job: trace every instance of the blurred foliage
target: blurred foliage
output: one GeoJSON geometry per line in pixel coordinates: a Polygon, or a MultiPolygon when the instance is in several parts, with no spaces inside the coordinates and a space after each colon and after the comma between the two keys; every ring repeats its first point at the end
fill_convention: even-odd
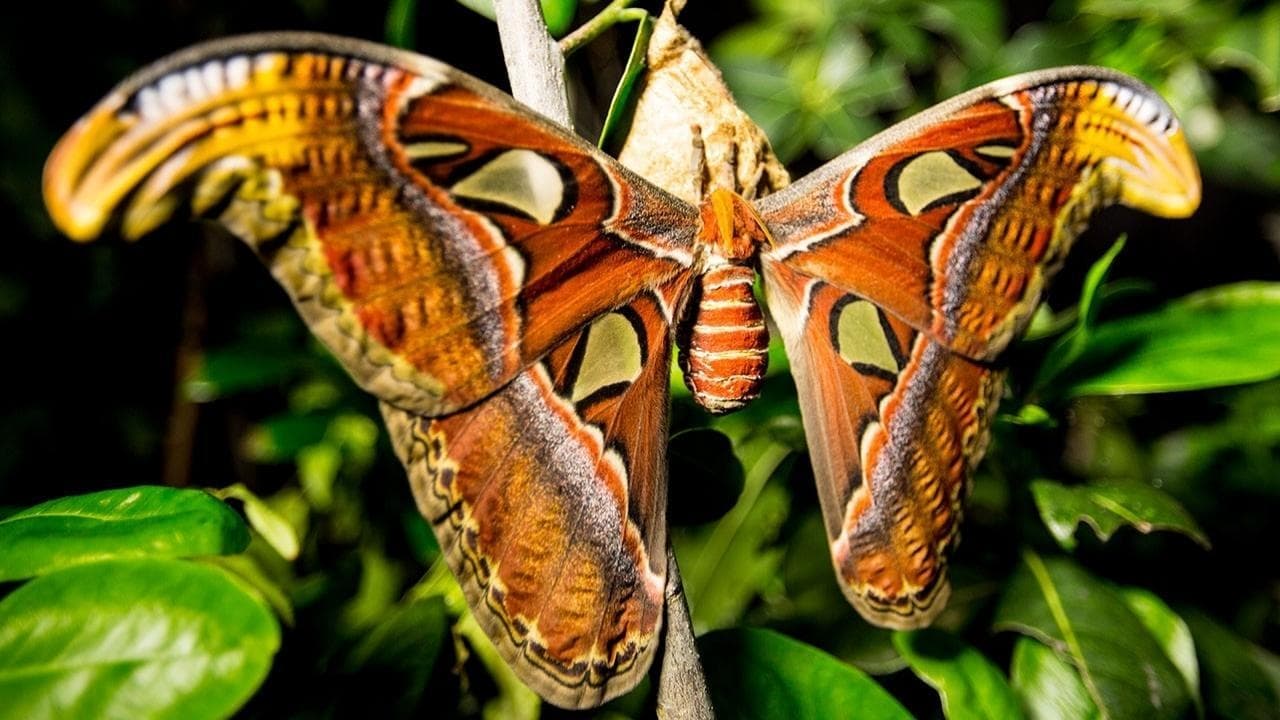
{"type": "MultiPolygon", "coordinates": [[[[828,717],[855,706],[874,716],[989,717],[1016,702],[1027,717],[1274,717],[1280,702],[1280,570],[1272,518],[1280,509],[1280,314],[1275,307],[1280,276],[1280,2],[1129,0],[1002,3],[991,0],[755,0],[750,9],[691,0],[684,22],[708,44],[744,107],[762,124],[797,175],[895,121],[984,80],[1054,63],[1101,63],[1147,80],[1177,109],[1203,165],[1206,203],[1195,219],[1174,223],[1105,212],[1076,250],[1025,340],[1008,353],[1009,385],[988,457],[977,472],[953,573],[954,596],[934,631],[904,634],[867,627],[834,583],[792,382],[778,357],[761,398],[742,413],[712,420],[675,392],[671,453],[672,532],[713,693],[727,715],[828,717]]],[[[26,20],[0,23],[0,211],[10,250],[0,268],[0,320],[8,343],[0,435],[0,568],[31,581],[0,586],[0,694],[54,692],[47,687],[5,685],[33,666],[72,667],[74,649],[49,633],[15,653],[7,650],[42,623],[80,623],[100,641],[100,679],[125,655],[160,673],[162,659],[104,631],[116,624],[190,629],[196,661],[243,650],[226,676],[184,674],[187,692],[162,709],[145,689],[120,695],[149,715],[218,716],[243,703],[242,716],[557,717],[513,677],[471,617],[383,434],[376,407],[314,342],[255,259],[240,247],[176,223],[143,243],[74,247],[51,230],[39,203],[39,166],[58,133],[134,67],[206,36],[287,27],[339,32],[413,46],[502,85],[497,37],[485,19],[453,3],[389,2],[386,15],[325,0],[235,1],[217,9],[189,3],[87,3],[72,24],[61,8],[33,5],[26,20]],[[196,490],[130,488],[117,495],[79,494],[161,480],[213,490],[246,518],[196,490]],[[94,509],[74,529],[58,504],[94,509]],[[167,603],[147,603],[154,587],[172,589],[167,603]],[[142,511],[119,500],[146,492],[142,511]]],[[[595,713],[603,718],[652,715],[652,682],[595,713]]],[[[3,704],[0,716],[28,715],[23,705],[3,704]]],[[[581,2],[577,23],[601,6],[581,2]]],[[[632,41],[617,39],[619,68],[632,41]]]]}

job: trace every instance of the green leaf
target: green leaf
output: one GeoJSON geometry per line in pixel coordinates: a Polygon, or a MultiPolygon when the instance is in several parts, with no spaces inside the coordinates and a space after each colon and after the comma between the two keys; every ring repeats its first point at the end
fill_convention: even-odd
{"type": "Polygon", "coordinates": [[[1066,559],[1043,559],[1029,552],[1007,587],[996,614],[995,627],[1000,630],[1012,630],[1029,635],[1049,645],[1059,657],[1076,667],[1091,699],[1104,715],[1116,718],[1179,718],[1191,708],[1191,698],[1185,682],[1162,648],[1114,588],[1094,578],[1066,559]]]}
{"type": "Polygon", "coordinates": [[[1057,426],[1057,420],[1044,408],[1038,405],[1027,403],[1018,408],[1016,414],[1001,414],[997,416],[998,420],[1009,424],[1034,427],[1053,427],[1057,426]]]}
{"type": "Polygon", "coordinates": [[[768,482],[791,453],[790,449],[766,437],[757,438],[739,447],[738,455],[746,469],[744,488],[738,502],[720,521],[710,526],[673,533],[672,540],[683,571],[683,578],[695,626],[700,630],[727,626],[739,620],[750,602],[770,583],[776,581],[784,550],[771,546],[787,514],[790,502],[788,494],[780,482],[768,482]]]}
{"type": "Polygon", "coordinates": [[[243,446],[245,454],[250,460],[262,463],[277,463],[291,461],[307,447],[320,442],[333,418],[332,414],[295,414],[291,413],[270,418],[254,426],[246,436],[243,446]]]}
{"type": "Polygon", "coordinates": [[[318,510],[326,512],[333,504],[334,493],[333,489],[342,465],[342,454],[338,447],[329,443],[320,443],[303,449],[297,456],[297,463],[300,483],[308,501],[318,510]]]}
{"type": "Polygon", "coordinates": [[[467,610],[454,627],[454,633],[468,641],[472,651],[486,669],[497,688],[497,694],[486,702],[483,712],[484,720],[537,720],[540,714],[541,702],[538,696],[518,679],[508,663],[504,661],[488,636],[480,627],[473,614],[467,610]]]}
{"type": "Polygon", "coordinates": [[[293,604],[281,586],[265,572],[263,568],[253,556],[254,549],[251,545],[249,552],[235,555],[203,558],[199,561],[221,568],[237,578],[271,608],[289,626],[293,626],[295,622],[293,604]]]}
{"type": "Polygon", "coordinates": [[[55,499],[0,519],[0,581],[26,578],[78,564],[119,557],[183,557],[239,553],[247,547],[250,537],[242,519],[221,501],[202,491],[150,486],[141,486],[55,499]]]}
{"type": "Polygon", "coordinates": [[[1047,480],[1036,480],[1031,483],[1031,491],[1042,519],[1049,531],[1064,549],[1073,550],[1076,545],[1074,534],[1078,524],[1083,522],[1090,526],[1104,543],[1123,525],[1128,525],[1143,533],[1164,530],[1174,531],[1188,536],[1207,549],[1209,541],[1190,514],[1171,496],[1151,486],[1134,482],[1096,483],[1070,486],[1047,480]]]}
{"type": "Polygon", "coordinates": [[[1274,719],[1280,703],[1280,690],[1267,670],[1268,663],[1274,668],[1279,660],[1272,654],[1245,640],[1205,615],[1195,611],[1183,613],[1193,637],[1200,661],[1201,677],[1205,705],[1211,715],[1242,720],[1274,719]]]}
{"type": "Polygon", "coordinates": [[[311,364],[311,357],[303,352],[246,343],[207,352],[196,369],[183,383],[184,394],[191,401],[201,403],[242,392],[278,388],[294,377],[301,369],[311,364]]]}
{"type": "Polygon", "coordinates": [[[1237,487],[1266,495],[1273,495],[1278,488],[1272,479],[1280,474],[1280,455],[1272,450],[1280,445],[1280,382],[1273,381],[1240,389],[1224,398],[1229,408],[1227,417],[1202,425],[1187,425],[1157,440],[1152,446],[1152,475],[1182,487],[1194,487],[1195,478],[1203,478],[1217,487],[1237,487]],[[1232,466],[1239,468],[1239,472],[1231,473],[1232,466]]]}
{"type": "Polygon", "coordinates": [[[438,542],[430,525],[414,505],[400,513],[401,523],[405,540],[412,552],[414,559],[424,566],[432,564],[439,556],[441,551],[438,542]]]}
{"type": "Polygon", "coordinates": [[[1198,709],[1200,704],[1199,669],[1193,637],[1185,621],[1175,613],[1155,594],[1143,589],[1130,587],[1119,590],[1125,602],[1161,646],[1166,654],[1182,676],[1198,709]]]}
{"type": "MultiPolygon", "coordinates": [[[[556,37],[563,35],[571,25],[577,10],[577,0],[541,0],[540,3],[543,16],[550,34],[556,37]]],[[[492,0],[458,0],[459,4],[491,20],[495,20],[496,16],[493,7],[492,0]]]]}
{"type": "Polygon", "coordinates": [[[1109,322],[1096,327],[1081,353],[1060,376],[1056,395],[1069,396],[1166,392],[1199,389],[1260,381],[1280,375],[1280,283],[1249,282],[1209,289],[1177,300],[1158,311],[1109,322]]]}
{"type": "Polygon", "coordinates": [[[416,28],[417,0],[391,0],[388,5],[384,26],[384,37],[387,44],[406,49],[413,50],[417,48],[416,35],[416,28]]]}
{"type": "Polygon", "coordinates": [[[1280,189],[1280,118],[1248,111],[1234,104],[1222,109],[1220,114],[1205,111],[1207,128],[1204,133],[1215,141],[1197,152],[1197,160],[1202,164],[1206,176],[1222,183],[1245,187],[1257,186],[1261,189],[1273,193],[1280,189]],[[1229,132],[1221,128],[1230,128],[1229,132]]]}
{"type": "Polygon", "coordinates": [[[376,452],[378,440],[381,434],[381,427],[379,423],[367,416],[359,413],[342,413],[333,418],[326,431],[325,442],[336,446],[343,451],[343,457],[352,469],[358,472],[369,466],[373,461],[376,452]]]}
{"type": "Polygon", "coordinates": [[[576,13],[578,4],[577,0],[541,0],[542,13],[549,32],[553,37],[561,37],[570,29],[576,13]]]}
{"type": "Polygon", "coordinates": [[[1023,717],[1017,698],[1003,674],[980,652],[947,633],[936,629],[894,633],[894,644],[917,676],[939,691],[945,715],[950,720],[984,720],[995,717],[1013,720],[1023,717]]]}
{"type": "Polygon", "coordinates": [[[1108,277],[1115,260],[1123,250],[1126,243],[1126,237],[1122,235],[1100,259],[1092,264],[1083,283],[1081,295],[1078,305],[1079,318],[1077,328],[1086,331],[1091,330],[1096,324],[1100,308],[1099,300],[1101,288],[1108,277]]]}
{"type": "Polygon", "coordinates": [[[618,147],[624,139],[618,135],[628,125],[635,105],[638,82],[646,67],[646,55],[653,27],[653,18],[647,13],[642,13],[638,18],[636,31],[631,50],[602,125],[597,145],[602,148],[611,149],[618,147]]]}
{"type": "Polygon", "coordinates": [[[1029,637],[1019,637],[1014,647],[1010,673],[1012,686],[1031,720],[1091,720],[1100,716],[1098,709],[1075,668],[1047,646],[1029,637]]]}
{"type": "Polygon", "coordinates": [[[73,567],[30,581],[0,602],[0,718],[106,717],[193,718],[225,718],[242,705],[264,679],[280,642],[279,627],[268,609],[225,572],[203,564],[162,559],[110,560],[73,567]]]}
{"type": "Polygon", "coordinates": [[[1219,45],[1209,53],[1209,60],[1217,64],[1237,67],[1249,74],[1259,89],[1261,109],[1266,112],[1280,111],[1280,5],[1268,4],[1261,12],[1238,18],[1217,38],[1219,45]]]}
{"type": "Polygon", "coordinates": [[[298,533],[289,522],[255,494],[242,484],[238,483],[216,492],[220,498],[235,498],[243,503],[246,516],[250,524],[283,559],[291,561],[297,558],[299,551],[299,542],[298,533]]]}
{"type": "Polygon", "coordinates": [[[343,609],[342,620],[347,627],[361,631],[372,625],[385,615],[396,603],[403,580],[403,568],[383,554],[381,548],[367,542],[360,548],[361,574],[356,594],[348,601],[343,609]]]}
{"type": "Polygon", "coordinates": [[[898,718],[908,719],[912,716],[887,692],[868,676],[818,649],[769,630],[742,628],[708,633],[697,640],[714,706],[719,716],[729,718],[795,720],[846,717],[856,709],[859,716],[887,720],[898,718]]]}
{"type": "Polygon", "coordinates": [[[1101,289],[1108,276],[1116,258],[1123,249],[1126,241],[1122,235],[1101,258],[1092,264],[1085,278],[1076,312],[1076,325],[1058,340],[1050,350],[1033,383],[1033,388],[1040,388],[1060,375],[1062,371],[1076,361],[1084,351],[1095,327],[1101,303],[1101,289]]]}

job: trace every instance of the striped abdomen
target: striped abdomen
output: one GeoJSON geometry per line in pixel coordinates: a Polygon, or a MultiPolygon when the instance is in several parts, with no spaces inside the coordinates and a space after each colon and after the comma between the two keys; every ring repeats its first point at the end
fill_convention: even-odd
{"type": "Polygon", "coordinates": [[[699,278],[698,292],[680,338],[680,362],[686,383],[697,402],[710,412],[720,414],[737,410],[758,396],[767,365],[768,333],[761,310],[753,294],[754,271],[747,265],[723,264],[709,270],[699,278]]]}

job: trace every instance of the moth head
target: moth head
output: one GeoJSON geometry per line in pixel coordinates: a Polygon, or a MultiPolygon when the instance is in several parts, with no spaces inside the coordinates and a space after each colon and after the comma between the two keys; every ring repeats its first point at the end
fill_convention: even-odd
{"type": "Polygon", "coordinates": [[[721,255],[730,261],[743,262],[754,258],[762,245],[773,245],[772,236],[751,203],[735,192],[717,187],[711,191],[703,201],[700,210],[700,225],[697,237],[700,242],[715,249],[721,255]]]}

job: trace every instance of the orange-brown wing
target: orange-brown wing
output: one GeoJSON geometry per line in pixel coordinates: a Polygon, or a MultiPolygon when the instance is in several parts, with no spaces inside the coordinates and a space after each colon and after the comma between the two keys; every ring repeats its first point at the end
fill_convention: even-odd
{"type": "Polygon", "coordinates": [[[1172,112],[1154,93],[1129,77],[1098,68],[1066,68],[1010,78],[959,96],[877,136],[785,190],[757,203],[774,241],[761,257],[766,297],[792,361],[837,575],[850,601],[870,621],[894,628],[928,624],[945,605],[947,553],[956,536],[966,481],[983,450],[1002,381],[988,363],[1026,323],[1048,280],[1093,211],[1115,201],[1165,216],[1187,215],[1199,204],[1199,175],[1172,112]]]}
{"type": "Polygon", "coordinates": [[[1027,322],[1048,278],[1061,263],[1071,243],[1095,209],[1117,202],[1162,216],[1179,217],[1193,212],[1201,197],[1198,171],[1173,113],[1155,93],[1132,78],[1103,68],[1071,67],[1013,77],[970,91],[889,129],[784,190],[757,203],[776,243],[764,253],[768,258],[869,300],[950,348],[975,359],[992,359],[1027,322]]]}
{"type": "Polygon", "coordinates": [[[257,250],[315,332],[366,390],[399,407],[432,416],[456,411],[492,393],[591,319],[687,270],[696,211],[641,180],[578,138],[554,126],[485,84],[428,58],[360,41],[310,34],[273,34],[232,39],[191,48],[140,72],[113,91],[60,141],[45,168],[45,198],[56,224],[73,238],[92,239],[115,217],[126,237],[139,237],[188,204],[195,214],[219,220],[257,250]]]}
{"type": "Polygon", "coordinates": [[[981,457],[1002,384],[999,371],[954,353],[867,300],[790,269],[787,264],[765,261],[763,270],[770,311],[781,333],[795,379],[834,564],[840,586],[856,609],[870,622],[895,629],[925,626],[944,608],[950,590],[946,578],[947,554],[956,538],[969,471],[981,457]]]}
{"type": "Polygon", "coordinates": [[[464,411],[433,419],[384,405],[384,414],[397,451],[408,469],[420,509],[434,527],[445,556],[462,585],[479,622],[523,680],[550,701],[565,707],[592,707],[631,689],[647,671],[656,649],[664,607],[667,413],[672,309],[682,304],[688,282],[679,281],[603,315],[557,347],[493,396],[464,411]]]}

